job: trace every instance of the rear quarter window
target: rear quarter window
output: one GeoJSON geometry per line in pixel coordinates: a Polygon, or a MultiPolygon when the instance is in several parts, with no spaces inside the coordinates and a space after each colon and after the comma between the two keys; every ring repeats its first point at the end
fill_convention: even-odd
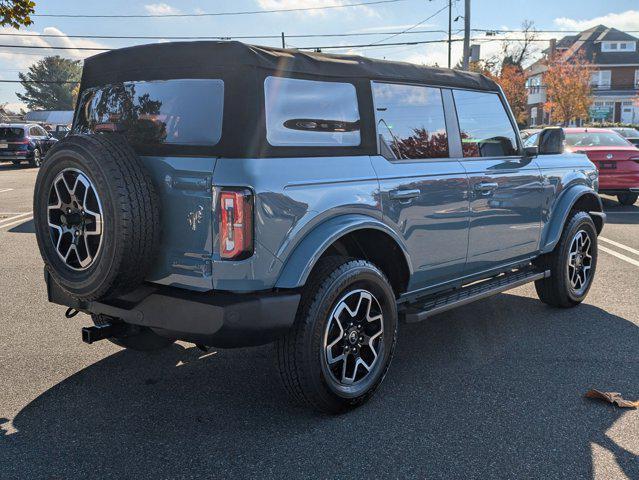
{"type": "Polygon", "coordinates": [[[78,110],[74,131],[85,133],[104,132],[108,131],[123,133],[133,145],[149,146],[162,145],[213,146],[221,139],[222,127],[224,92],[223,80],[211,79],[178,79],[180,80],[126,82],[87,89],[83,92],[78,110]]]}
{"type": "Polygon", "coordinates": [[[306,80],[278,77],[267,77],[264,84],[265,102],[265,112],[268,143],[272,146],[339,147],[360,146],[360,117],[355,86],[349,83],[306,80]]]}

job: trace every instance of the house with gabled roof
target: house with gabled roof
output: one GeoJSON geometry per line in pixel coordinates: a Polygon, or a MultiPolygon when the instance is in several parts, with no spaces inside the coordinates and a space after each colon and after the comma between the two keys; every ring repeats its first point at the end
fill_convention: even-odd
{"type": "MultiPolygon", "coordinates": [[[[568,61],[578,53],[583,55],[591,72],[591,83],[594,100],[590,110],[590,119],[579,119],[578,123],[588,120],[639,124],[639,39],[625,32],[602,25],[598,25],[575,35],[568,35],[559,40],[551,39],[549,49],[544,52],[547,58],[558,54],[568,61]]],[[[547,68],[543,58],[533,64],[525,70],[528,92],[528,111],[531,125],[547,124],[552,123],[551,115],[542,108],[547,99],[543,82],[543,75],[547,68]]]]}

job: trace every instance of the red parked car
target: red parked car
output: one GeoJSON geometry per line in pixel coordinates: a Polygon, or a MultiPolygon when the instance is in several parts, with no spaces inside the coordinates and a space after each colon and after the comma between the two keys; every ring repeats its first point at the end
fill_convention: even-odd
{"type": "Polygon", "coordinates": [[[639,197],[639,149],[620,135],[612,130],[599,128],[564,128],[566,148],[573,152],[586,154],[599,170],[599,192],[611,195],[616,195],[620,203],[624,205],[633,205],[639,197]]]}

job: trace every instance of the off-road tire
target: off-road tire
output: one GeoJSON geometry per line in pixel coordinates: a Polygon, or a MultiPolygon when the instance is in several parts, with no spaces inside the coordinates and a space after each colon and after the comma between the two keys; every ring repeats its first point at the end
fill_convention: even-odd
{"type": "Polygon", "coordinates": [[[364,260],[355,260],[342,257],[329,257],[322,260],[313,271],[304,288],[294,324],[286,335],[277,341],[275,346],[276,366],[286,390],[293,399],[300,403],[308,405],[323,413],[338,414],[362,405],[371,397],[384,379],[393,356],[397,333],[397,314],[396,301],[392,287],[383,273],[373,264],[364,260]],[[363,285],[373,290],[380,304],[383,315],[383,337],[384,347],[383,354],[378,359],[380,363],[366,390],[354,397],[341,395],[331,389],[322,365],[322,354],[324,338],[324,331],[330,313],[340,298],[351,289],[358,288],[363,285]]]}
{"type": "Polygon", "coordinates": [[[637,193],[627,192],[629,193],[622,193],[617,195],[618,202],[622,205],[627,206],[631,206],[635,204],[639,198],[639,194],[637,193]]]}
{"type": "Polygon", "coordinates": [[[33,211],[38,246],[46,267],[55,282],[70,295],[81,300],[95,300],[108,298],[135,288],[143,281],[155,258],[160,235],[159,200],[151,180],[138,157],[124,138],[116,134],[70,135],[53,146],[39,171],[35,187],[33,211]],[[103,234],[100,250],[90,266],[81,272],[71,269],[57,253],[48,224],[48,207],[52,183],[58,174],[66,169],[78,169],[92,182],[102,204],[103,212],[102,230],[103,234]]]}
{"type": "MultiPolygon", "coordinates": [[[[123,332],[109,339],[109,341],[121,347],[132,350],[147,352],[161,350],[170,346],[176,341],[157,334],[147,327],[131,325],[124,325],[123,332]]],[[[93,314],[92,319],[95,325],[102,325],[114,321],[107,317],[93,314]]]]}
{"type": "Polygon", "coordinates": [[[535,263],[539,269],[550,270],[550,277],[535,281],[535,288],[541,301],[551,306],[562,308],[569,308],[577,305],[585,299],[594,279],[597,263],[597,235],[596,228],[589,214],[582,211],[573,211],[566,221],[560,240],[553,251],[540,257],[535,263]],[[578,294],[571,288],[566,267],[568,260],[570,246],[574,236],[581,230],[586,231],[592,243],[592,261],[589,280],[587,286],[584,291],[578,294]]]}

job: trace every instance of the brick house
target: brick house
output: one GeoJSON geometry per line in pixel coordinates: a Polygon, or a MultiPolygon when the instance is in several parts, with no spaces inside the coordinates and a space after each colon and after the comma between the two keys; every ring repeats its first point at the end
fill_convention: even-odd
{"type": "MultiPolygon", "coordinates": [[[[603,25],[599,25],[575,35],[566,36],[559,40],[551,39],[549,49],[544,52],[546,56],[553,55],[561,55],[568,60],[578,52],[582,52],[591,69],[591,83],[594,100],[590,110],[590,120],[639,124],[639,47],[637,38],[624,32],[603,25]]],[[[539,60],[525,70],[528,93],[528,111],[531,125],[547,124],[552,123],[552,119],[543,109],[543,105],[546,100],[546,94],[543,82],[543,74],[546,70],[543,60],[539,60]]],[[[579,119],[578,123],[589,119],[579,119]]]]}

